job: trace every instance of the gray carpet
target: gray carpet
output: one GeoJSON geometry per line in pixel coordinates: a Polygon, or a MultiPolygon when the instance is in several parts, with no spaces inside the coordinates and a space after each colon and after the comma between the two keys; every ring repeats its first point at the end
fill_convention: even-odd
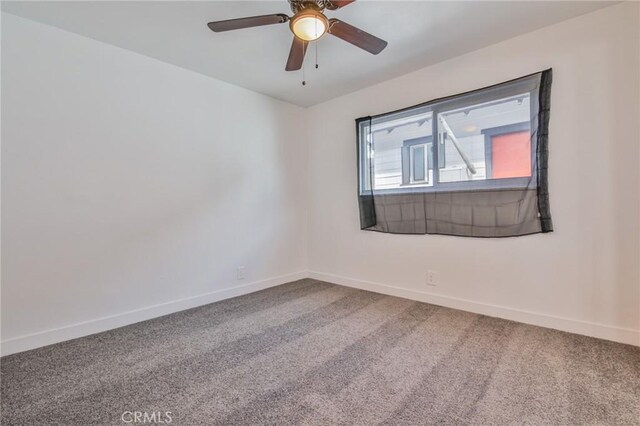
{"type": "Polygon", "coordinates": [[[624,345],[309,280],[304,280],[80,339],[5,357],[1,361],[1,420],[3,425],[70,424],[122,424],[123,411],[163,414],[169,410],[173,425],[328,424],[385,425],[418,424],[529,424],[533,425],[640,424],[640,348],[624,345]]]}

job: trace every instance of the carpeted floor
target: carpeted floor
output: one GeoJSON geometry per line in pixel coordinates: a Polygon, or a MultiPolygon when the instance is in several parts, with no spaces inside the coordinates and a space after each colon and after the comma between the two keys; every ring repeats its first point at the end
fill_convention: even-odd
{"type": "MultiPolygon", "coordinates": [[[[88,337],[6,357],[1,359],[1,421],[3,425],[70,424],[124,424],[122,413],[140,411],[167,423],[169,410],[173,425],[388,424],[528,424],[533,425],[640,424],[640,348],[624,345],[309,280],[304,280],[88,337]]],[[[135,414],[125,414],[124,421],[132,421],[135,414]]]]}

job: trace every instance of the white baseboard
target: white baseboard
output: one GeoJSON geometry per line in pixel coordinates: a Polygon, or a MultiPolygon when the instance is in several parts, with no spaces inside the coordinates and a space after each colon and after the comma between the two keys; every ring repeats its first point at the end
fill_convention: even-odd
{"type": "Polygon", "coordinates": [[[275,277],[268,279],[219,290],[196,296],[189,297],[118,314],[31,334],[5,340],[0,343],[0,354],[3,356],[69,340],[109,330],[207,304],[242,295],[308,277],[307,271],[303,271],[275,277]]]}
{"type": "Polygon", "coordinates": [[[5,340],[0,343],[0,354],[3,356],[73,339],[128,325],[230,298],[250,293],[307,277],[336,284],[419,301],[437,305],[559,330],[633,345],[640,346],[640,331],[636,330],[543,314],[426,292],[344,277],[326,273],[301,271],[272,278],[151,306],[131,311],[5,340]]]}
{"type": "Polygon", "coordinates": [[[640,330],[636,330],[561,317],[472,301],[433,293],[414,290],[323,273],[310,271],[308,275],[311,278],[336,284],[409,299],[485,315],[558,330],[604,339],[637,346],[640,346],[640,330]]]}

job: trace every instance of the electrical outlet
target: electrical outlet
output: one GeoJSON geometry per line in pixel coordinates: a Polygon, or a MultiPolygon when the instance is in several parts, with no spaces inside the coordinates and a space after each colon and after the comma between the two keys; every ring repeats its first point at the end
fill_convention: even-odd
{"type": "Polygon", "coordinates": [[[237,280],[242,280],[246,278],[245,270],[245,266],[241,266],[237,268],[237,280]]]}
{"type": "Polygon", "coordinates": [[[427,273],[427,285],[432,286],[437,286],[437,274],[435,271],[431,270],[430,269],[427,273]]]}

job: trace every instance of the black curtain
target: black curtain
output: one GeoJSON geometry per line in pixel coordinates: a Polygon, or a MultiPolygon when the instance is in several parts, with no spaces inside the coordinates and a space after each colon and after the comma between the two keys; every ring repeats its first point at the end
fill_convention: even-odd
{"type": "Polygon", "coordinates": [[[435,100],[401,110],[356,120],[358,137],[358,193],[361,229],[382,232],[404,234],[440,234],[473,237],[507,237],[550,232],[553,228],[550,211],[548,187],[548,134],[552,73],[550,69],[538,73],[474,91],[435,100]]]}

